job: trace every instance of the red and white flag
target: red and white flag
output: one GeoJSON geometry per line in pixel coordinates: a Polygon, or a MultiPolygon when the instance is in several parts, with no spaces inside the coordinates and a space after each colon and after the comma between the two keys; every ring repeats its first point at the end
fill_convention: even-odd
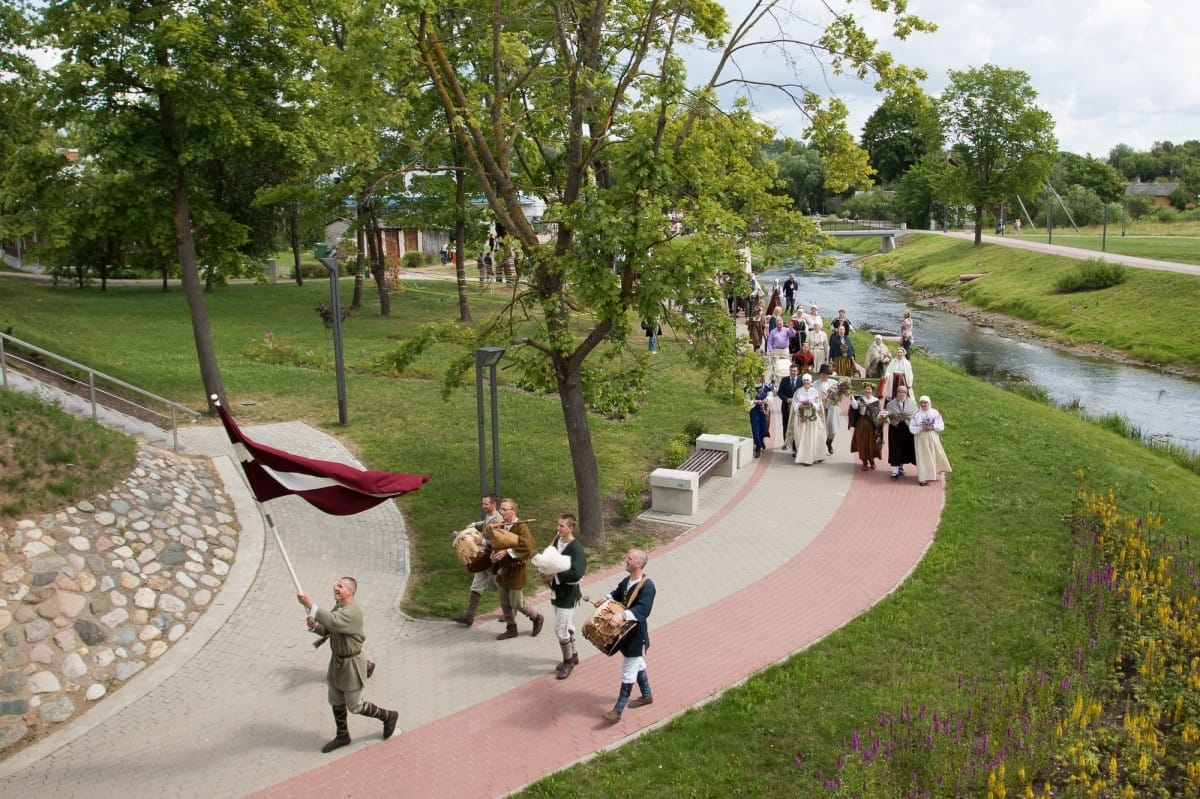
{"type": "Polygon", "coordinates": [[[297,495],[324,512],[333,515],[352,515],[371,508],[388,499],[418,489],[428,480],[429,476],[358,469],[342,463],[308,458],[257,443],[245,436],[224,406],[217,404],[217,410],[237,453],[253,493],[259,503],[290,494],[297,495]]]}

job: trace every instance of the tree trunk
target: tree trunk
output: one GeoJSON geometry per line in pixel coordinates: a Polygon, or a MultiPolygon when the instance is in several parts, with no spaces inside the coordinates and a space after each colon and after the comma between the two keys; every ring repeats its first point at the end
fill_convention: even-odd
{"type": "Polygon", "coordinates": [[[974,247],[982,247],[982,226],[983,210],[981,204],[976,204],[974,212],[975,229],[974,232],[974,247]]]}
{"type": "Polygon", "coordinates": [[[354,287],[351,305],[351,310],[359,310],[362,306],[363,293],[365,279],[367,251],[368,247],[365,231],[367,218],[366,213],[366,204],[364,196],[360,194],[357,199],[356,206],[356,235],[357,249],[356,266],[354,287]]]}
{"type": "Polygon", "coordinates": [[[291,245],[294,263],[294,279],[297,286],[303,286],[303,277],[301,267],[301,256],[299,226],[299,215],[298,210],[294,205],[288,209],[289,238],[291,245]]]}
{"type": "Polygon", "coordinates": [[[390,297],[386,281],[386,273],[383,254],[383,245],[381,231],[378,226],[378,221],[372,216],[368,236],[371,270],[375,281],[380,302],[380,310],[381,316],[390,316],[390,297]]]}
{"type": "Polygon", "coordinates": [[[215,395],[221,402],[225,403],[225,393],[212,339],[209,319],[201,285],[191,227],[187,180],[183,168],[177,166],[177,178],[173,193],[173,218],[181,270],[181,283],[190,314],[202,381],[210,411],[214,410],[211,398],[215,395]]]}
{"type": "Polygon", "coordinates": [[[596,547],[603,544],[605,537],[603,511],[598,468],[588,423],[588,413],[584,397],[580,370],[577,362],[561,360],[557,355],[554,359],[554,369],[570,451],[577,496],[578,536],[586,547],[596,547]]]}
{"type": "MultiPolygon", "coordinates": [[[[455,231],[456,253],[462,250],[462,243],[465,237],[465,224],[464,220],[466,200],[465,193],[465,174],[462,168],[461,159],[459,148],[456,144],[454,148],[455,164],[455,179],[456,195],[455,200],[456,216],[455,231]]],[[[461,322],[468,323],[472,321],[468,297],[465,270],[463,262],[456,254],[455,263],[455,270],[458,292],[458,300],[461,322]]]]}

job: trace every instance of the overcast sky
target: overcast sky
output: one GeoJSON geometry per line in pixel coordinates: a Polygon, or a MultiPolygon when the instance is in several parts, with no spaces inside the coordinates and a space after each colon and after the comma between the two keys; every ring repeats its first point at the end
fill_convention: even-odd
{"type": "MultiPolygon", "coordinates": [[[[1200,48],[1200,0],[926,0],[909,0],[909,11],[939,25],[933,34],[915,34],[905,43],[890,39],[888,27],[871,23],[868,30],[902,63],[926,70],[925,91],[935,97],[946,87],[948,70],[963,70],[988,64],[1025,71],[1038,95],[1038,104],[1054,117],[1060,150],[1103,157],[1117,144],[1125,143],[1137,150],[1148,150],[1155,141],[1181,142],[1200,138],[1200,77],[1196,59],[1200,48]]],[[[867,86],[827,82],[811,61],[801,61],[802,77],[814,91],[838,94],[851,109],[850,130],[857,137],[881,98],[867,86]]],[[[803,138],[804,119],[780,97],[759,91],[754,98],[760,116],[791,138],[803,138]]],[[[783,54],[741,60],[744,71],[769,70],[781,75],[787,64],[783,54]]],[[[750,6],[750,0],[722,0],[734,25],[750,6]]],[[[803,18],[818,19],[818,0],[793,0],[803,18]]],[[[861,22],[871,18],[864,0],[855,0],[850,7],[861,22]]],[[[830,5],[842,9],[841,0],[831,0],[830,5]]]]}

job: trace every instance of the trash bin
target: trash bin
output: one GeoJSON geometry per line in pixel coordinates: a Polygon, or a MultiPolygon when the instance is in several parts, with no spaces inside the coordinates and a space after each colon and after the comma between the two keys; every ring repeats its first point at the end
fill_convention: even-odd
{"type": "Polygon", "coordinates": [[[328,254],[327,243],[322,241],[315,244],[314,251],[315,257],[319,259],[327,257],[328,254]]]}

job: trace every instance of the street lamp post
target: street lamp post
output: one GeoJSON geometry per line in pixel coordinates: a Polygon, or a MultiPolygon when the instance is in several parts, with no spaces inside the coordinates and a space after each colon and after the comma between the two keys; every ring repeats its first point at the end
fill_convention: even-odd
{"type": "Polygon", "coordinates": [[[501,490],[500,470],[498,452],[498,413],[496,367],[506,349],[498,347],[485,347],[476,349],[475,354],[477,397],[477,429],[480,496],[489,493],[487,483],[486,448],[484,430],[484,408],[483,371],[485,367],[489,369],[489,377],[491,408],[490,417],[491,427],[492,471],[494,483],[493,492],[499,495],[501,490]]]}
{"type": "Polygon", "coordinates": [[[319,243],[316,249],[317,259],[330,271],[330,283],[335,362],[335,374],[340,426],[348,426],[348,418],[341,323],[342,319],[339,285],[339,267],[336,257],[326,257],[326,248],[324,243],[319,243]]]}

